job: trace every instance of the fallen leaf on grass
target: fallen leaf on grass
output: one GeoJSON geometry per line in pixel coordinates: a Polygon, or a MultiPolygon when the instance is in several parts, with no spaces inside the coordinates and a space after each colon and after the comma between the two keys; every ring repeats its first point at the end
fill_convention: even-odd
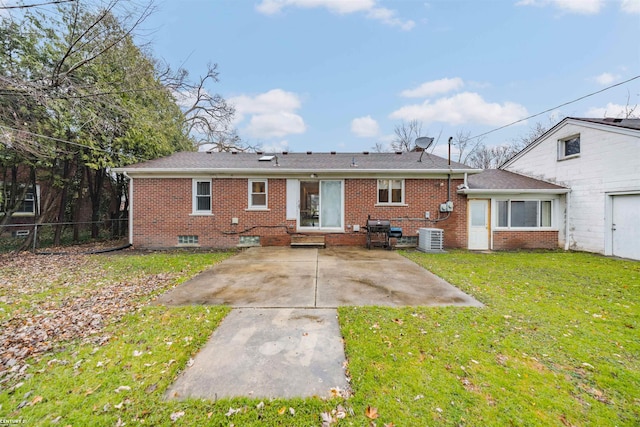
{"type": "Polygon", "coordinates": [[[329,412],[322,412],[321,415],[322,427],[329,427],[333,424],[337,422],[338,421],[334,418],[332,416],[329,412]]]}
{"type": "Polygon", "coordinates": [[[33,405],[34,405],[42,401],[43,399],[43,397],[41,396],[35,396],[33,400],[32,400],[30,404],[33,405]]]}
{"type": "Polygon", "coordinates": [[[289,412],[293,417],[295,414],[295,409],[291,407],[289,408],[289,412]]]}
{"type": "Polygon", "coordinates": [[[282,407],[278,410],[278,414],[281,415],[282,415],[286,412],[287,408],[286,407],[282,407]]]}
{"type": "Polygon", "coordinates": [[[373,420],[378,418],[379,416],[378,411],[377,413],[377,408],[369,406],[367,406],[365,410],[365,416],[368,418],[373,420]]]}
{"type": "Polygon", "coordinates": [[[145,391],[148,395],[149,394],[153,392],[157,389],[157,383],[153,384],[152,384],[145,388],[145,391]]]}
{"type": "Polygon", "coordinates": [[[123,391],[130,391],[131,389],[131,387],[129,386],[120,386],[114,391],[117,393],[119,393],[123,391]]]}
{"type": "Polygon", "coordinates": [[[229,417],[237,413],[241,412],[242,408],[239,408],[235,409],[230,407],[228,412],[224,414],[228,417],[229,417]]]}
{"type": "Polygon", "coordinates": [[[171,414],[170,417],[171,421],[174,422],[185,415],[185,412],[183,411],[179,411],[171,414]]]}
{"type": "Polygon", "coordinates": [[[404,323],[402,319],[397,318],[392,320],[393,322],[398,324],[401,325],[404,323]]]}
{"type": "Polygon", "coordinates": [[[91,395],[92,394],[101,387],[102,384],[99,384],[99,385],[92,389],[87,390],[84,395],[87,396],[91,395]]]}
{"type": "Polygon", "coordinates": [[[143,352],[142,351],[134,350],[133,355],[134,357],[138,357],[142,356],[143,352]]]}

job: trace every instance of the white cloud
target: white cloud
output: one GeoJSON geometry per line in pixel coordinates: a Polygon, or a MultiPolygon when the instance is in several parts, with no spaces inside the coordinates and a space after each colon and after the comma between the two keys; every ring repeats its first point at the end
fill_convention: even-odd
{"type": "Polygon", "coordinates": [[[624,12],[632,14],[640,14],[640,0],[622,0],[620,8],[624,12]]]}
{"type": "Polygon", "coordinates": [[[282,141],[275,142],[260,146],[261,151],[268,153],[278,153],[286,151],[289,151],[289,145],[288,141],[284,140],[280,140],[282,141]]]}
{"type": "Polygon", "coordinates": [[[228,98],[228,102],[235,106],[237,115],[244,117],[245,114],[261,114],[272,113],[275,111],[280,111],[293,112],[301,107],[301,101],[297,94],[279,89],[274,89],[267,92],[254,96],[242,95],[228,98]]]}
{"type": "Polygon", "coordinates": [[[397,17],[397,12],[383,7],[376,7],[376,0],[271,0],[262,0],[256,7],[257,11],[266,15],[272,15],[282,11],[285,7],[293,7],[309,9],[314,8],[325,8],[331,12],[337,14],[342,15],[361,12],[366,13],[368,18],[377,20],[387,25],[397,27],[407,31],[412,29],[415,25],[415,22],[411,20],[404,20],[397,17]]]}
{"type": "Polygon", "coordinates": [[[375,0],[351,0],[347,1],[333,0],[264,0],[255,7],[260,12],[264,14],[274,14],[279,12],[284,8],[289,6],[303,8],[311,8],[324,7],[334,13],[341,14],[347,14],[356,12],[369,10],[375,6],[375,0]]]}
{"type": "Polygon", "coordinates": [[[460,78],[457,77],[453,78],[447,78],[426,82],[415,88],[402,91],[400,95],[404,97],[415,98],[425,98],[433,95],[446,93],[452,91],[457,90],[463,87],[465,82],[460,78]]]}
{"type": "Polygon", "coordinates": [[[356,118],[352,120],[351,125],[351,132],[359,137],[374,137],[378,135],[380,131],[377,121],[369,116],[364,117],[356,118]]]}
{"type": "Polygon", "coordinates": [[[606,72],[592,78],[599,84],[605,86],[610,85],[620,78],[620,76],[619,75],[615,75],[611,73],[606,72]]]}
{"type": "MultiPolygon", "coordinates": [[[[631,107],[623,105],[611,103],[609,103],[604,107],[593,107],[585,112],[585,117],[594,118],[603,118],[607,117],[620,118],[626,118],[627,112],[631,107]]],[[[637,117],[638,115],[637,113],[632,116],[637,117]]]]}
{"type": "Polygon", "coordinates": [[[603,0],[523,0],[516,3],[519,6],[543,6],[552,5],[559,9],[570,13],[585,14],[598,14],[606,2],[603,0]]]}
{"type": "Polygon", "coordinates": [[[301,107],[301,101],[297,94],[279,89],[274,89],[254,96],[242,95],[228,98],[228,102],[236,107],[236,114],[234,125],[239,125],[246,117],[250,116],[249,122],[245,130],[251,137],[262,138],[282,137],[290,134],[297,134],[306,132],[306,128],[303,118],[295,112],[301,107]]]}
{"type": "Polygon", "coordinates": [[[391,113],[390,118],[405,120],[417,120],[425,122],[441,122],[456,125],[467,123],[474,123],[498,126],[513,122],[529,115],[525,107],[517,103],[507,102],[502,104],[486,102],[478,93],[464,92],[447,98],[441,98],[432,103],[428,100],[421,104],[407,105],[391,113]]]}
{"type": "Polygon", "coordinates": [[[279,112],[270,114],[261,114],[252,116],[248,125],[245,130],[251,136],[255,138],[262,138],[283,137],[290,134],[300,134],[306,132],[306,127],[302,117],[296,114],[288,112],[279,112]]]}
{"type": "Polygon", "coordinates": [[[366,17],[373,19],[378,20],[387,25],[394,27],[398,27],[405,31],[409,31],[415,26],[415,22],[412,20],[403,20],[397,17],[397,11],[385,8],[378,7],[370,9],[366,17]]]}

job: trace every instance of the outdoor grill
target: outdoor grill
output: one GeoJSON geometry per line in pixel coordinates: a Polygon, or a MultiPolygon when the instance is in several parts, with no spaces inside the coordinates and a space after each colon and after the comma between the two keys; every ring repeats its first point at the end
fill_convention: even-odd
{"type": "Polygon", "coordinates": [[[390,220],[380,219],[371,219],[370,216],[367,220],[366,230],[367,228],[367,248],[370,249],[373,247],[380,247],[390,249],[389,237],[395,237],[397,238],[402,237],[402,229],[397,227],[391,227],[391,223],[390,220]]]}

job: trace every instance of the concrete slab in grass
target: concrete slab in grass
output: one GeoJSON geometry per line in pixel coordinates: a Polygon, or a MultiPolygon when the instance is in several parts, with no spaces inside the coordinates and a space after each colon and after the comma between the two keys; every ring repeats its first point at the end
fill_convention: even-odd
{"type": "Polygon", "coordinates": [[[348,305],[363,306],[369,305],[390,306],[469,306],[482,307],[481,303],[442,279],[395,252],[379,250],[369,251],[356,248],[335,248],[319,252],[318,259],[317,290],[316,303],[317,307],[335,307],[348,305]]]}
{"type": "Polygon", "coordinates": [[[203,398],[214,400],[226,397],[284,398],[317,396],[330,397],[332,388],[337,387],[345,391],[349,387],[345,372],[345,357],[335,309],[233,309],[216,330],[207,344],[195,358],[192,366],[188,368],[167,391],[165,399],[203,398]]]}

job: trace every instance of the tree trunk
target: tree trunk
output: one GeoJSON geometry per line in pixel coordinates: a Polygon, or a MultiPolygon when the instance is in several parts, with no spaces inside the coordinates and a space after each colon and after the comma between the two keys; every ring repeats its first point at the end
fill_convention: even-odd
{"type": "Polygon", "coordinates": [[[60,246],[61,242],[61,238],[62,232],[65,226],[62,223],[66,222],[65,214],[67,201],[69,182],[68,178],[69,178],[70,163],[69,159],[65,159],[63,166],[63,178],[62,176],[63,186],[61,192],[60,198],[57,218],[56,219],[59,224],[55,226],[53,244],[55,246],[60,246]]]}
{"type": "Polygon", "coordinates": [[[98,222],[100,218],[100,202],[104,187],[104,179],[107,172],[102,168],[93,171],[89,168],[86,168],[86,173],[92,211],[91,222],[91,235],[94,239],[99,237],[99,229],[98,222]]]}

